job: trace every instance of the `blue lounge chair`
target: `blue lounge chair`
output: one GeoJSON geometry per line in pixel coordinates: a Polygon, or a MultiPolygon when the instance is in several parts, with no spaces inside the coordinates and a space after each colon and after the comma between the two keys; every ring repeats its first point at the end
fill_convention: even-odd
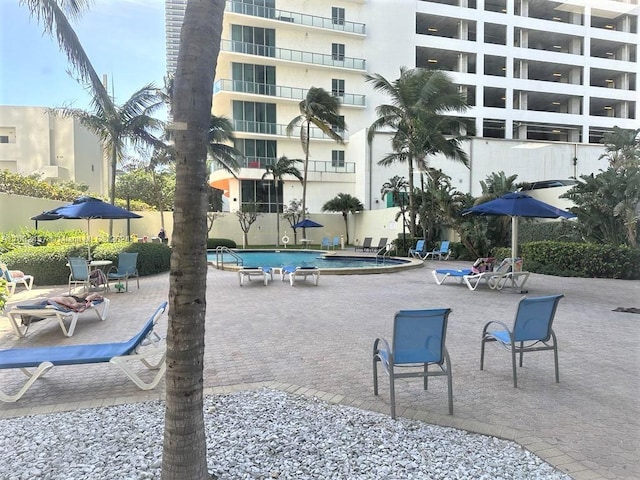
{"type": "Polygon", "coordinates": [[[246,266],[248,267],[243,267],[238,270],[239,281],[239,285],[242,287],[244,284],[244,279],[251,281],[251,277],[262,277],[265,286],[268,286],[268,281],[273,279],[273,272],[271,268],[267,266],[263,267],[254,267],[246,266]]]}
{"type": "Polygon", "coordinates": [[[450,241],[446,240],[442,241],[439,248],[429,252],[427,252],[423,258],[425,260],[431,257],[435,259],[436,257],[440,260],[448,260],[451,253],[449,249],[450,241]]]}
{"type": "Polygon", "coordinates": [[[313,266],[284,266],[281,271],[281,279],[283,282],[288,274],[289,276],[290,284],[292,287],[297,279],[306,280],[307,276],[311,276],[313,280],[315,286],[317,286],[319,282],[320,271],[317,267],[313,266]]]}
{"type": "Polygon", "coordinates": [[[94,300],[87,304],[80,310],[74,310],[50,300],[43,300],[27,304],[19,304],[14,306],[6,312],[15,334],[19,337],[25,337],[34,317],[43,319],[50,318],[56,318],[63,333],[66,337],[71,337],[74,333],[79,316],[82,312],[93,310],[101,321],[106,320],[108,313],[110,300],[107,297],[94,300]],[[65,321],[69,321],[69,328],[66,327],[65,321]]]}
{"type": "Polygon", "coordinates": [[[436,269],[432,271],[432,272],[435,279],[438,285],[442,285],[448,278],[452,278],[456,279],[459,284],[463,282],[465,276],[472,274],[472,269],[457,269],[459,270],[451,269],[436,269]]]}
{"type": "Polygon", "coordinates": [[[332,243],[332,247],[333,249],[337,249],[340,245],[340,237],[336,236],[333,239],[332,243]]]}
{"type": "Polygon", "coordinates": [[[164,375],[166,368],[165,358],[166,352],[162,339],[158,334],[154,332],[154,327],[160,317],[166,310],[167,302],[163,302],[139,332],[127,341],[115,343],[53,346],[49,347],[19,348],[0,350],[0,369],[8,370],[13,369],[19,369],[29,377],[26,383],[14,394],[10,394],[0,391],[0,401],[7,402],[14,402],[18,400],[24,395],[34,382],[55,366],[92,364],[93,363],[110,363],[118,366],[140,389],[147,390],[155,388],[164,375]],[[141,362],[148,368],[157,371],[150,381],[142,380],[138,374],[132,369],[129,363],[136,360],[141,362]],[[153,347],[142,352],[140,348],[149,345],[153,347]],[[150,359],[153,355],[156,359],[153,363],[150,359]],[[162,355],[158,361],[157,354],[162,355]]]}
{"type": "Polygon", "coordinates": [[[31,275],[13,275],[5,263],[0,263],[0,278],[4,278],[8,282],[7,287],[9,291],[9,295],[13,295],[15,293],[15,289],[18,284],[24,285],[28,291],[32,289],[34,277],[31,275]]]}
{"type": "Polygon", "coordinates": [[[118,257],[118,265],[110,268],[107,273],[107,279],[119,282],[125,281],[125,291],[128,291],[128,278],[136,278],[138,290],[139,288],[139,277],[137,267],[138,252],[121,252],[118,257]]]}
{"type": "Polygon", "coordinates": [[[396,414],[395,403],[395,378],[422,377],[425,391],[427,389],[429,376],[447,376],[449,414],[453,414],[452,375],[450,359],[445,344],[448,316],[452,310],[446,308],[442,309],[414,310],[401,310],[394,315],[393,336],[393,342],[390,346],[384,338],[377,338],[373,345],[373,373],[374,395],[378,395],[378,384],[377,365],[380,361],[390,378],[390,395],[391,417],[395,418],[396,414]],[[439,370],[432,371],[428,370],[429,365],[439,366],[439,370]],[[400,373],[395,369],[406,368],[410,370],[400,373]]]}
{"type": "Polygon", "coordinates": [[[550,350],[554,352],[555,375],[556,383],[559,383],[558,353],[556,336],[552,328],[553,322],[559,301],[565,295],[559,294],[549,296],[524,298],[520,301],[513,326],[511,330],[505,323],[498,321],[490,321],[483,327],[481,346],[480,371],[484,366],[484,360],[485,344],[489,342],[497,342],[511,351],[512,361],[513,383],[517,389],[516,354],[519,354],[519,367],[523,366],[523,353],[550,350]]]}
{"type": "Polygon", "coordinates": [[[321,244],[321,248],[324,249],[328,249],[331,247],[331,243],[329,237],[322,237],[321,244]]]}
{"type": "Polygon", "coordinates": [[[423,255],[426,255],[425,248],[425,241],[426,240],[422,239],[417,241],[415,247],[409,249],[408,254],[411,257],[423,259],[423,255]]]}

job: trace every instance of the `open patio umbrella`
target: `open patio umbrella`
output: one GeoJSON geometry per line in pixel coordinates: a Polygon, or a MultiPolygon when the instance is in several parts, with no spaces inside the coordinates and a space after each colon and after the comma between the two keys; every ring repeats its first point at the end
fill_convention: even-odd
{"type": "Polygon", "coordinates": [[[322,227],[324,226],[312,220],[308,219],[305,219],[293,225],[292,227],[297,229],[298,228],[307,228],[322,227]]]}
{"type": "Polygon", "coordinates": [[[523,217],[546,218],[573,218],[577,215],[561,209],[538,200],[523,193],[517,192],[512,193],[508,193],[498,198],[475,206],[463,211],[462,215],[472,214],[486,216],[490,215],[493,216],[506,215],[510,216],[512,221],[511,250],[512,266],[517,256],[518,230],[518,218],[523,217]]]}
{"type": "Polygon", "coordinates": [[[141,216],[128,210],[115,206],[96,198],[88,196],[80,196],[70,204],[55,208],[44,212],[31,218],[33,220],[39,221],[44,220],[71,219],[87,219],[88,251],[88,258],[91,262],[90,239],[90,219],[114,219],[141,218],[141,216]]]}

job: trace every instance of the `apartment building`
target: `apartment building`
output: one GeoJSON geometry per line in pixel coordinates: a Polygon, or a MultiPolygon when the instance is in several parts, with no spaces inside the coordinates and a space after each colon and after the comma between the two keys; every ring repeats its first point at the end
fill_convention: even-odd
{"type": "MultiPolygon", "coordinates": [[[[471,158],[470,169],[436,155],[429,163],[451,176],[457,189],[479,194],[479,180],[496,171],[518,175],[518,182],[575,177],[606,167],[599,159],[602,135],[613,127],[638,128],[638,1],[573,0],[227,0],[221,46],[214,87],[213,113],[233,119],[237,148],[246,155],[237,179],[220,169],[212,172],[212,185],[225,190],[232,211],[249,202],[258,201],[266,211],[276,212],[274,183],[263,179],[264,167],[282,156],[304,158],[299,137],[286,135],[286,125],[299,113],[298,104],[311,86],[323,88],[339,98],[347,127],[342,146],[315,130],[311,134],[307,203],[311,212],[317,212],[327,200],[342,192],[357,196],[368,209],[382,208],[387,203],[380,198],[381,185],[394,175],[407,175],[406,166],[381,167],[376,162],[391,151],[387,136],[378,134],[370,145],[367,141],[367,128],[376,118],[375,107],[390,100],[372,89],[363,75],[376,73],[395,81],[402,66],[445,70],[465,94],[471,107],[464,115],[474,120],[477,135],[465,146],[471,158]]],[[[180,27],[187,0],[167,0],[167,67],[175,70],[180,27]]],[[[296,179],[286,179],[277,197],[286,205],[290,199],[301,197],[302,187],[296,179]]]]}
{"type": "Polygon", "coordinates": [[[0,170],[6,170],[24,175],[39,174],[41,179],[53,183],[72,181],[88,185],[91,192],[102,193],[106,192],[106,172],[107,164],[104,160],[100,139],[81,125],[77,119],[55,115],[50,109],[42,107],[12,106],[0,106],[0,170]]]}

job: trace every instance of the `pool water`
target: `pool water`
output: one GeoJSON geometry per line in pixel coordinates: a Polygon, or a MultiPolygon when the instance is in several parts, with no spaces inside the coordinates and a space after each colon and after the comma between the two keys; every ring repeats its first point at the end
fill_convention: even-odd
{"type": "MultiPolygon", "coordinates": [[[[234,253],[242,258],[244,267],[256,267],[260,266],[281,267],[289,265],[298,266],[315,266],[319,268],[374,268],[382,265],[398,265],[408,263],[405,260],[384,258],[384,264],[379,260],[376,262],[376,259],[367,257],[331,256],[323,256],[323,252],[315,251],[240,251],[234,251],[234,253]]],[[[236,258],[227,253],[222,253],[222,260],[224,264],[236,265],[236,258]]],[[[216,253],[213,251],[208,251],[208,261],[215,264],[216,260],[216,253]]]]}

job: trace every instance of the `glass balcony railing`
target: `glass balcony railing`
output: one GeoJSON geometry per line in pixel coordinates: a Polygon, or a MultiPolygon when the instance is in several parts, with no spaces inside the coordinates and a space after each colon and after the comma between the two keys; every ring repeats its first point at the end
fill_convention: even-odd
{"type": "MultiPolygon", "coordinates": [[[[233,122],[234,131],[238,132],[255,133],[287,137],[286,129],[286,125],[267,122],[261,122],[241,120],[234,119],[233,122]]],[[[309,136],[311,139],[322,140],[333,140],[318,128],[312,126],[310,130],[309,136]]],[[[299,127],[292,135],[293,138],[299,136],[299,127]]],[[[341,136],[345,139],[344,135],[341,136]]]]}
{"type": "MultiPolygon", "coordinates": [[[[225,91],[264,95],[288,99],[298,100],[302,100],[306,97],[308,90],[300,88],[274,85],[236,80],[222,79],[215,82],[213,92],[215,94],[221,91],[225,91]]],[[[365,106],[365,96],[361,95],[344,93],[346,94],[337,96],[342,105],[365,106]]]]}
{"type": "MultiPolygon", "coordinates": [[[[308,166],[308,172],[333,173],[355,173],[355,162],[345,162],[341,165],[335,165],[330,161],[318,161],[310,160],[308,166]]],[[[260,157],[255,156],[251,157],[241,158],[237,160],[241,167],[248,168],[265,169],[267,165],[271,166],[276,163],[276,159],[269,157],[260,157]]],[[[218,162],[213,162],[213,171],[224,169],[224,167],[218,162]]],[[[302,172],[304,167],[301,163],[297,164],[297,168],[302,172]]]]}
{"type": "Polygon", "coordinates": [[[362,59],[347,57],[340,55],[325,54],[295,50],[232,40],[221,40],[221,50],[231,52],[275,58],[281,60],[305,63],[317,65],[339,67],[360,70],[365,70],[366,66],[366,60],[362,59]]]}
{"type": "Polygon", "coordinates": [[[239,1],[227,0],[226,5],[226,10],[231,12],[271,19],[301,25],[359,34],[366,35],[366,28],[365,24],[346,21],[339,18],[334,19],[326,17],[322,17],[255,5],[249,4],[239,1]]]}

